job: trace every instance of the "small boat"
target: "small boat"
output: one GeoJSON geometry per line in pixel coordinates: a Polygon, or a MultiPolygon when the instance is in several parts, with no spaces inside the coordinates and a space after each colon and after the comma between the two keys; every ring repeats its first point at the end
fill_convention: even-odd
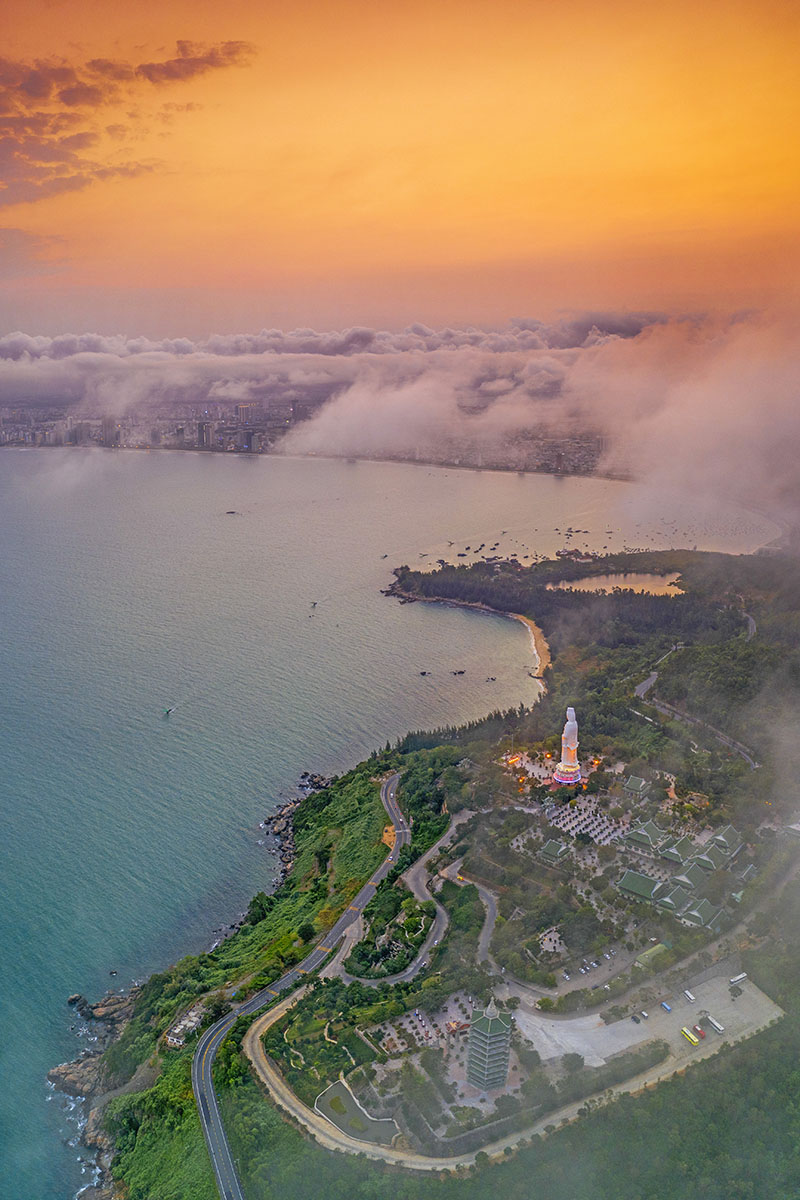
{"type": "Polygon", "coordinates": [[[174,707],[170,707],[165,709],[163,713],[164,717],[169,717],[174,711],[174,707]]]}

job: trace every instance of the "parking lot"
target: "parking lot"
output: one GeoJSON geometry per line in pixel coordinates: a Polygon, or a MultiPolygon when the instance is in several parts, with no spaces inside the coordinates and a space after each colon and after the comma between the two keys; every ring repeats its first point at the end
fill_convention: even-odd
{"type": "Polygon", "coordinates": [[[685,1062],[711,1054],[725,1042],[752,1035],[782,1015],[782,1010],[748,979],[741,984],[742,994],[736,999],[732,998],[727,975],[694,984],[689,977],[684,986],[693,993],[696,1001],[690,1002],[681,991],[660,995],[672,1008],[668,1014],[657,1001],[647,1009],[648,1018],[635,1023],[628,1017],[606,1026],[598,1014],[556,1019],[542,1015],[523,1005],[514,1013],[519,1029],[534,1046],[545,1062],[572,1052],[581,1054],[587,1066],[597,1066],[612,1056],[654,1038],[668,1041],[676,1070],[685,1062]],[[697,1047],[692,1046],[681,1033],[681,1026],[694,1027],[705,1011],[725,1027],[722,1035],[706,1024],[702,1026],[707,1034],[697,1047]]]}

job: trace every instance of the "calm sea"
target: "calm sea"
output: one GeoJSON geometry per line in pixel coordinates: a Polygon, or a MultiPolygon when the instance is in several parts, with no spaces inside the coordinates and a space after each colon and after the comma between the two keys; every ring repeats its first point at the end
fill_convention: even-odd
{"type": "Polygon", "coordinates": [[[777,534],[768,520],[739,513],[720,520],[638,487],[601,480],[468,472],[407,465],[159,453],[4,450],[0,455],[0,803],[2,870],[2,1087],[0,1091],[0,1193],[5,1200],[66,1200],[91,1178],[73,1141],[77,1125],[44,1082],[48,1067],[78,1052],[80,1024],[64,1001],[75,990],[96,998],[213,941],[212,929],[236,917],[252,893],[271,884],[275,866],[259,840],[258,823],[292,788],[304,768],[333,773],[409,729],[464,721],[536,697],[528,635],[518,623],[477,613],[390,601],[381,595],[395,565],[480,552],[553,553],[573,527],[572,545],[688,545],[748,551],[777,534]]]}

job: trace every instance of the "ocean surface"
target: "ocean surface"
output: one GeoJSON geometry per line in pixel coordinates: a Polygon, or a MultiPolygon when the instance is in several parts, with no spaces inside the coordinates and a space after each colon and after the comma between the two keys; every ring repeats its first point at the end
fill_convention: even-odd
{"type": "Polygon", "coordinates": [[[551,553],[565,543],[595,547],[688,545],[746,552],[779,532],[767,519],[738,512],[719,518],[698,512],[687,500],[612,481],[462,471],[411,465],[170,453],[6,449],[0,453],[0,790],[2,897],[0,1196],[5,1200],[66,1200],[92,1179],[76,1142],[78,1114],[44,1082],[48,1067],[76,1055],[87,1036],[65,997],[77,990],[95,999],[214,941],[213,930],[237,917],[255,891],[269,886],[276,872],[258,823],[290,794],[303,770],[339,771],[406,730],[460,722],[537,697],[529,635],[520,623],[488,615],[432,605],[402,605],[381,595],[399,562],[468,561],[482,542],[499,553],[551,553]]]}

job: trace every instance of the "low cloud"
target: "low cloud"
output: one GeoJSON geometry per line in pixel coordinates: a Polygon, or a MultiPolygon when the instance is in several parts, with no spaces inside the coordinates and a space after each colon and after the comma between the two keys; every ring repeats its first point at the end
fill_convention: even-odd
{"type": "Polygon", "coordinates": [[[594,313],[553,324],[518,319],[503,330],[431,328],[418,323],[398,332],[359,327],[335,332],[265,330],[257,334],[217,334],[201,341],[76,334],[48,337],[16,333],[0,338],[0,405],[24,400],[72,404],[77,411],[122,413],[148,404],[271,403],[301,402],[314,411],[312,418],[295,426],[281,445],[290,452],[417,456],[482,452],[505,456],[509,466],[539,439],[593,433],[603,439],[605,468],[655,480],[704,499],[739,500],[800,521],[800,484],[795,450],[800,441],[800,356],[790,326],[751,315],[724,322],[594,313]]]}

